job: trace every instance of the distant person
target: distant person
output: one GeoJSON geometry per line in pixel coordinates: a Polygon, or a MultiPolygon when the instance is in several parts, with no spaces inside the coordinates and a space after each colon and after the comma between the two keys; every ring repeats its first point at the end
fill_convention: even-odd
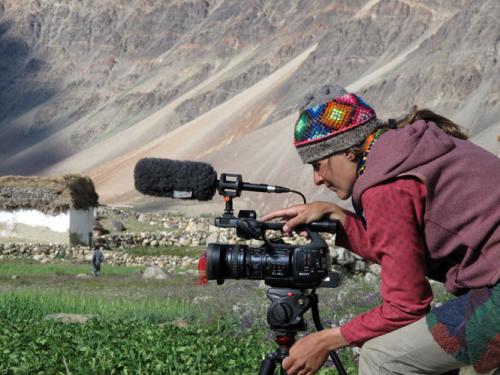
{"type": "Polygon", "coordinates": [[[100,276],[101,268],[101,264],[102,264],[104,260],[104,256],[103,252],[99,249],[95,249],[93,253],[92,258],[93,273],[96,277],[100,276]]]}
{"type": "Polygon", "coordinates": [[[311,334],[298,340],[282,363],[288,375],[314,374],[324,363],[330,351],[347,345],[360,346],[359,374],[428,374],[457,373],[459,368],[472,364],[479,373],[486,373],[500,366],[500,158],[467,140],[467,135],[453,122],[429,110],[416,110],[399,121],[389,120],[386,124],[377,119],[375,111],[360,97],[337,86],[330,86],[308,98],[309,102],[302,110],[294,130],[294,144],[303,162],[312,165],[314,184],[326,186],[342,200],[352,197],[354,213],[330,202],[317,202],[280,209],[264,216],[263,221],[281,217],[287,221],[284,227],[285,233],[302,224],[325,218],[340,221],[335,244],[349,249],[370,261],[381,265],[381,305],[352,319],[338,327],[311,334]],[[430,308],[433,295],[428,279],[443,282],[446,290],[455,296],[440,307],[430,308]]]}

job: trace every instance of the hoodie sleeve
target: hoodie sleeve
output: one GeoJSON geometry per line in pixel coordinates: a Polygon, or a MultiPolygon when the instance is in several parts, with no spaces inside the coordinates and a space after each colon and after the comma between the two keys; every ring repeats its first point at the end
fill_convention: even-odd
{"type": "Polygon", "coordinates": [[[382,304],[367,312],[359,315],[341,327],[342,334],[350,344],[360,346],[368,340],[405,326],[419,319],[429,311],[432,295],[432,291],[426,277],[426,251],[422,236],[423,216],[425,204],[425,184],[410,178],[401,178],[386,184],[376,186],[369,189],[362,195],[362,202],[367,225],[361,228],[355,221],[346,220],[345,235],[354,245],[358,253],[381,265],[381,290],[382,304]],[[361,237],[353,238],[354,234],[361,237]]]}
{"type": "Polygon", "coordinates": [[[362,220],[353,213],[345,210],[346,218],[343,226],[338,227],[335,243],[336,245],[347,249],[353,252],[367,260],[373,262],[377,262],[370,251],[369,240],[366,228],[362,220]]]}

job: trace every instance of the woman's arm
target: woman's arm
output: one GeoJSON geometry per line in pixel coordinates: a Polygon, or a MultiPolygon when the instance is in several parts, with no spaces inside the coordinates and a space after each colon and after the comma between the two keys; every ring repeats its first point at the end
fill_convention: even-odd
{"type": "Polygon", "coordinates": [[[268,221],[278,217],[287,220],[283,228],[284,233],[288,233],[298,226],[304,224],[323,219],[338,220],[342,226],[346,216],[344,209],[334,203],[318,201],[306,204],[297,205],[274,211],[265,215],[260,219],[263,221],[268,221]]]}
{"type": "Polygon", "coordinates": [[[366,229],[366,236],[369,240],[369,253],[381,266],[381,288],[382,304],[368,312],[359,315],[341,327],[342,334],[352,344],[360,346],[366,341],[394,330],[416,321],[428,312],[432,298],[432,291],[426,277],[427,263],[427,254],[423,234],[423,218],[425,203],[425,185],[418,181],[406,178],[368,189],[362,196],[362,201],[367,224],[366,229]]]}
{"type": "Polygon", "coordinates": [[[350,211],[344,209],[334,203],[318,201],[306,204],[292,206],[274,211],[263,216],[260,220],[267,221],[276,218],[282,218],[287,220],[283,228],[284,233],[288,233],[301,224],[305,224],[322,219],[337,220],[340,224],[337,229],[336,240],[336,245],[346,248],[367,259],[367,260],[374,261],[366,251],[369,247],[369,243],[366,234],[366,229],[362,220],[350,211]]]}

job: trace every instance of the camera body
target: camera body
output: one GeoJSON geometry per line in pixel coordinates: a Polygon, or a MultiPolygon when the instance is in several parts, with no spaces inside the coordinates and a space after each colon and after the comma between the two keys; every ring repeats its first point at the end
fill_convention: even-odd
{"type": "Polygon", "coordinates": [[[304,289],[322,287],[336,287],[338,283],[338,275],[334,272],[330,272],[331,264],[328,246],[322,237],[316,232],[307,227],[303,228],[309,233],[310,243],[298,245],[286,243],[281,239],[275,240],[269,240],[266,235],[266,230],[277,230],[282,228],[282,224],[276,223],[266,223],[257,221],[255,211],[245,211],[241,210],[237,219],[229,214],[215,220],[215,225],[219,227],[236,228],[238,237],[246,239],[260,239],[265,241],[261,247],[253,247],[243,244],[232,244],[212,243],[208,244],[207,255],[207,275],[209,280],[217,280],[217,284],[222,284],[225,279],[249,279],[262,280],[271,287],[304,289]]]}

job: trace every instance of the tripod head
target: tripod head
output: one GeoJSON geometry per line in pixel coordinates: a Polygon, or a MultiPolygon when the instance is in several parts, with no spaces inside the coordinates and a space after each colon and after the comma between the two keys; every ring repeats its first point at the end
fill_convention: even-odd
{"type": "MultiPolygon", "coordinates": [[[[278,346],[277,350],[266,355],[261,364],[259,371],[259,375],[274,375],[277,364],[280,363],[280,373],[284,375],[287,374],[281,366],[283,359],[288,356],[290,349],[295,342],[295,336],[300,331],[306,331],[307,325],[303,318],[303,314],[311,308],[312,314],[316,329],[319,331],[323,329],[320,321],[318,304],[319,300],[315,290],[284,288],[271,288],[267,290],[267,295],[271,302],[267,314],[267,321],[271,329],[276,332],[275,340],[278,346]]],[[[346,375],[346,372],[339,358],[335,352],[331,352],[330,355],[340,375],[346,375]]]]}
{"type": "Polygon", "coordinates": [[[271,329],[275,331],[279,334],[286,335],[295,334],[299,331],[304,331],[307,327],[302,315],[309,309],[314,302],[311,296],[306,290],[285,288],[270,288],[267,293],[268,298],[272,301],[267,313],[267,321],[271,329]]]}

